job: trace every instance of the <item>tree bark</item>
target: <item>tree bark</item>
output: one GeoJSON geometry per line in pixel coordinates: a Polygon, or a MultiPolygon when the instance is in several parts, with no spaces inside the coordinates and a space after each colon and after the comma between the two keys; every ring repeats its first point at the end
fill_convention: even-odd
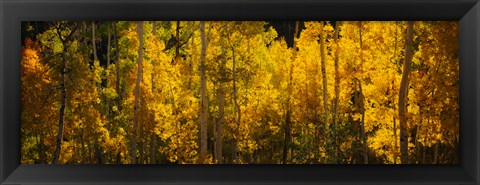
{"type": "Polygon", "coordinates": [[[65,80],[66,76],[66,63],[67,47],[68,47],[67,43],[70,38],[73,34],[75,32],[76,28],[72,30],[69,34],[69,35],[64,38],[62,37],[61,30],[61,24],[60,26],[56,28],[57,33],[60,39],[63,46],[63,48],[61,56],[62,59],[60,67],[60,80],[61,100],[61,104],[59,112],[59,118],[57,135],[56,142],[56,147],[53,160],[53,163],[56,164],[58,163],[60,156],[62,147],[64,127],[64,122],[66,103],[67,98],[66,91],[66,84],[65,80]]]}
{"type": "Polygon", "coordinates": [[[207,127],[208,107],[208,103],[206,95],[206,84],[205,63],[206,47],[207,47],[206,43],[205,28],[205,22],[201,20],[200,24],[201,42],[202,47],[201,50],[200,60],[201,92],[201,131],[200,129],[201,135],[201,143],[200,150],[199,163],[205,163],[205,160],[207,152],[207,127]]]}
{"type": "Polygon", "coordinates": [[[120,90],[120,71],[119,54],[118,35],[117,36],[116,22],[113,22],[114,35],[115,45],[115,64],[116,72],[115,76],[116,76],[115,88],[117,95],[117,104],[118,112],[120,112],[122,108],[121,104],[122,100],[122,98],[120,90]]]}
{"type": "MultiPolygon", "coordinates": [[[[361,126],[361,135],[362,139],[363,151],[364,164],[368,164],[369,163],[368,158],[368,153],[367,138],[365,132],[365,99],[362,88],[361,80],[357,79],[359,80],[357,80],[360,92],[361,111],[362,115],[361,126]]],[[[360,60],[362,64],[364,63],[363,56],[363,47],[362,30],[363,26],[361,20],[359,23],[359,30],[360,56],[360,60]]]]}
{"type": "Polygon", "coordinates": [[[297,43],[295,39],[298,37],[299,21],[296,21],[294,36],[293,45],[293,50],[292,55],[289,72],[289,80],[288,82],[287,89],[289,93],[288,94],[286,105],[287,110],[285,115],[285,119],[284,132],[285,132],[284,139],[283,151],[282,160],[282,164],[286,164],[287,163],[288,151],[290,145],[291,139],[291,116],[292,112],[291,103],[291,96],[293,89],[293,69],[294,65],[293,64],[296,58],[297,47],[297,43]]]}
{"type": "Polygon", "coordinates": [[[46,162],[45,157],[46,159],[45,154],[46,156],[45,151],[44,146],[45,148],[44,136],[43,131],[39,131],[41,132],[40,135],[39,152],[39,160],[40,164],[45,164],[46,162]]]}
{"type": "Polygon", "coordinates": [[[335,80],[334,91],[335,95],[334,100],[333,115],[332,119],[333,125],[334,145],[335,148],[334,159],[338,165],[339,160],[338,158],[339,152],[337,136],[337,120],[338,100],[340,91],[339,88],[340,81],[339,72],[339,55],[340,49],[338,41],[339,37],[339,29],[341,22],[336,20],[335,25],[334,40],[336,49],[334,55],[334,63],[335,77],[334,82],[335,80]]]}
{"type": "MultiPolygon", "coordinates": [[[[140,137],[140,141],[138,143],[138,152],[139,154],[138,161],[135,162],[138,164],[144,164],[144,159],[145,161],[144,155],[145,157],[144,147],[144,143],[142,137],[140,137]]],[[[143,126],[140,125],[139,128],[140,126],[140,133],[144,133],[143,126]]]]}
{"type": "Polygon", "coordinates": [[[55,150],[53,163],[56,164],[58,163],[61,151],[63,138],[64,126],[65,107],[66,105],[66,88],[65,83],[66,69],[65,71],[66,65],[66,47],[67,47],[65,43],[63,43],[62,59],[61,66],[60,79],[61,99],[61,106],[59,112],[59,119],[57,136],[56,143],[56,150],[55,150]]]}
{"type": "Polygon", "coordinates": [[[95,32],[95,23],[96,22],[92,21],[92,41],[93,49],[94,61],[98,61],[96,46],[95,35],[96,35],[95,32]]]}
{"type": "MultiPolygon", "coordinates": [[[[110,56],[111,40],[111,36],[110,27],[107,23],[107,35],[108,33],[107,40],[107,70],[110,64],[110,56]]],[[[107,81],[108,83],[108,79],[107,77],[107,81]]],[[[108,85],[107,86],[108,88],[108,85]]]]}
{"type": "Polygon", "coordinates": [[[138,120],[139,100],[140,82],[142,71],[143,49],[143,24],[142,20],[137,22],[138,34],[139,43],[138,52],[137,74],[135,90],[134,111],[134,119],[132,132],[131,151],[130,155],[131,159],[131,164],[135,164],[136,162],[136,133],[138,120]]]}
{"type": "MultiPolygon", "coordinates": [[[[155,164],[156,144],[156,135],[154,131],[153,131],[156,124],[154,115],[151,115],[151,124],[150,143],[150,153],[149,160],[150,164],[155,164]]],[[[151,86],[152,94],[156,93],[155,92],[155,73],[156,61],[154,60],[152,60],[152,64],[151,83],[152,84],[151,86]]],[[[153,39],[157,40],[156,33],[156,22],[154,21],[152,21],[152,31],[153,39]]]]}
{"type": "Polygon", "coordinates": [[[363,148],[363,152],[364,164],[368,164],[369,162],[368,155],[368,151],[367,138],[365,132],[365,98],[364,96],[362,87],[361,82],[359,79],[358,82],[360,92],[361,110],[362,115],[361,122],[361,133],[363,148]]]}
{"type": "Polygon", "coordinates": [[[394,157],[394,164],[397,164],[397,160],[398,152],[397,153],[398,148],[397,135],[396,128],[397,130],[396,125],[396,120],[394,116],[393,118],[393,124],[394,140],[395,140],[394,143],[394,149],[393,153],[394,157]]]}
{"type": "Polygon", "coordinates": [[[434,147],[434,151],[433,164],[437,164],[438,162],[438,155],[439,141],[437,140],[434,147]]]}
{"type": "Polygon", "coordinates": [[[235,163],[238,164],[239,164],[239,159],[238,155],[239,151],[240,129],[241,119],[241,110],[240,106],[238,102],[238,97],[236,84],[237,80],[236,75],[236,67],[235,54],[235,50],[233,46],[232,49],[232,60],[233,66],[232,64],[233,80],[233,94],[234,102],[236,109],[237,114],[236,125],[236,134],[235,153],[235,163]]]}
{"type": "Polygon", "coordinates": [[[328,129],[329,122],[328,119],[329,115],[328,110],[328,94],[327,83],[326,68],[325,59],[326,61],[325,52],[324,34],[323,31],[324,24],[322,21],[321,25],[320,34],[319,36],[320,44],[321,70],[322,74],[323,92],[323,99],[324,109],[325,113],[324,124],[326,124],[328,129]]]}
{"type": "MultiPolygon", "coordinates": [[[[108,69],[110,65],[110,57],[111,39],[110,27],[107,23],[108,30],[107,47],[107,64],[106,69],[108,69]]],[[[105,110],[105,114],[108,118],[110,110],[108,109],[110,108],[109,104],[109,100],[107,97],[106,102],[105,110]]],[[[109,75],[107,75],[106,80],[106,87],[109,88],[109,75]]],[[[107,128],[111,129],[110,128],[110,122],[107,122],[107,128]]]]}
{"type": "MultiPolygon", "coordinates": [[[[216,129],[215,148],[215,158],[217,162],[217,164],[222,164],[223,160],[222,150],[223,144],[223,125],[225,121],[224,115],[225,103],[225,99],[224,80],[225,76],[226,60],[225,58],[222,58],[220,69],[221,79],[219,82],[220,83],[218,91],[219,107],[219,119],[216,125],[216,129]]],[[[225,55],[224,47],[222,45],[222,55],[225,55]]]]}
{"type": "Polygon", "coordinates": [[[179,55],[180,51],[179,52],[180,48],[180,21],[176,21],[176,40],[177,38],[175,49],[176,49],[175,52],[175,60],[177,60],[178,59],[180,54],[179,55]]]}
{"type": "MultiPolygon", "coordinates": [[[[397,132],[397,130],[396,118],[394,115],[393,117],[393,124],[394,142],[394,149],[393,153],[394,157],[394,164],[397,164],[398,152],[397,132]]],[[[394,47],[394,51],[392,59],[395,59],[397,52],[397,38],[398,32],[397,30],[398,22],[395,22],[395,36],[394,47]]],[[[395,113],[395,105],[394,107],[392,102],[392,107],[395,113]]],[[[394,88],[392,84],[392,89],[390,90],[394,91],[394,88]]],[[[395,80],[393,80],[392,83],[393,85],[395,82],[395,80]]]]}
{"type": "Polygon", "coordinates": [[[223,161],[222,149],[223,145],[223,125],[225,121],[224,117],[225,99],[225,94],[223,85],[223,83],[218,91],[219,101],[219,110],[220,118],[216,126],[216,139],[215,152],[216,156],[215,157],[217,161],[218,164],[221,164],[223,161]]]}
{"type": "Polygon", "coordinates": [[[403,69],[400,91],[399,96],[399,103],[398,110],[399,108],[400,128],[400,142],[401,164],[409,164],[408,157],[408,140],[406,110],[406,103],[408,83],[408,77],[410,69],[411,62],[413,54],[412,52],[413,32],[413,21],[409,21],[407,27],[406,41],[405,48],[405,59],[403,69]]]}
{"type": "Polygon", "coordinates": [[[189,60],[189,76],[188,85],[188,89],[192,89],[192,85],[193,69],[193,56],[194,56],[193,52],[195,37],[194,32],[195,34],[195,30],[192,31],[191,42],[191,46],[190,46],[192,53],[188,54],[190,55],[189,60]]]}

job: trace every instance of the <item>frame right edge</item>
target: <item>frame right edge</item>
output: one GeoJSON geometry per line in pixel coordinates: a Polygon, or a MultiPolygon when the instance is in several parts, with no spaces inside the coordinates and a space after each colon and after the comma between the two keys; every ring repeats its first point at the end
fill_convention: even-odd
{"type": "MultiPolygon", "coordinates": [[[[5,45],[4,42],[0,42],[0,183],[1,185],[6,178],[6,176],[4,166],[4,160],[5,162],[4,155],[4,132],[5,132],[3,128],[4,121],[3,116],[4,105],[3,98],[4,81],[3,74],[3,64],[5,60],[4,59],[3,55],[5,45]]],[[[3,41],[3,34],[5,25],[4,24],[4,15],[3,6],[4,0],[0,0],[0,41],[3,41]]]]}
{"type": "Polygon", "coordinates": [[[480,34],[480,2],[477,1],[476,5],[467,12],[460,21],[459,37],[460,71],[460,78],[463,82],[460,86],[460,102],[464,102],[460,104],[460,123],[470,123],[460,125],[460,152],[461,154],[460,163],[465,172],[475,180],[475,184],[480,184],[479,180],[480,178],[479,148],[480,128],[479,124],[480,116],[480,34]],[[472,148],[465,146],[475,146],[472,148]],[[465,103],[470,100],[472,102],[465,103]]]}

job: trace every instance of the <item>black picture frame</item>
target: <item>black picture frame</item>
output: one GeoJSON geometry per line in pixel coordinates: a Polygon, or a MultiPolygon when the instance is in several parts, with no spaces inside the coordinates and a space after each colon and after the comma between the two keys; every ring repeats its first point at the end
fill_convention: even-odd
{"type": "Polygon", "coordinates": [[[480,84],[480,6],[479,0],[251,0],[88,0],[0,0],[0,48],[0,103],[0,185],[13,184],[480,184],[479,156],[480,84]],[[452,20],[460,22],[460,144],[461,156],[459,165],[20,165],[20,64],[21,50],[20,21],[40,21],[64,20],[452,20]]]}

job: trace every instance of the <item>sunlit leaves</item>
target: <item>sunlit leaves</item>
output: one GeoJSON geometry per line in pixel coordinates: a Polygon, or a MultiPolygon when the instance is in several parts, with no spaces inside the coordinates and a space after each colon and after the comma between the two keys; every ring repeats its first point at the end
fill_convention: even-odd
{"type": "MultiPolygon", "coordinates": [[[[208,101],[208,150],[205,163],[215,163],[214,147],[217,123],[223,117],[223,163],[234,163],[234,146],[238,142],[239,163],[281,163],[285,139],[286,112],[291,109],[291,142],[286,146],[288,154],[287,163],[362,163],[361,121],[364,117],[368,156],[372,163],[399,164],[399,131],[398,100],[405,49],[406,22],[342,21],[339,28],[339,37],[335,38],[335,28],[339,22],[327,21],[303,21],[296,43],[298,50],[288,47],[284,39],[266,21],[205,22],[207,47],[205,56],[206,94],[208,101]],[[325,46],[325,67],[327,79],[327,111],[324,106],[320,40],[321,32],[325,46]],[[236,93],[242,119],[237,129],[237,115],[233,94],[233,62],[234,58],[236,70],[236,93]],[[338,60],[338,106],[334,114],[335,82],[335,64],[338,60]],[[224,91],[224,114],[220,113],[220,88],[224,91]],[[362,117],[361,104],[366,110],[362,117]],[[336,126],[331,122],[336,117],[336,126]],[[334,158],[336,149],[340,153],[334,158]]],[[[53,22],[46,24],[46,30],[36,36],[36,41],[27,39],[22,50],[22,163],[50,163],[53,156],[60,103],[59,89],[61,53],[66,48],[66,89],[67,97],[63,148],[60,163],[100,163],[115,164],[130,163],[130,144],[133,132],[134,90],[137,77],[137,59],[139,42],[136,21],[107,22],[97,21],[96,42],[99,56],[105,56],[108,32],[113,33],[112,24],[117,28],[118,49],[114,45],[113,36],[110,45],[110,62],[107,68],[106,56],[93,62],[91,24],[87,22],[53,22]],[[72,32],[73,27],[64,25],[80,26],[64,49],[61,39],[72,32]],[[119,61],[114,60],[117,49],[119,61]]],[[[136,158],[140,164],[145,162],[189,164],[198,162],[200,147],[200,116],[201,112],[200,67],[201,40],[198,21],[181,21],[177,30],[177,21],[157,21],[154,35],[152,21],[144,21],[144,48],[140,84],[136,158]]],[[[457,22],[420,22],[415,22],[413,54],[407,100],[408,145],[411,163],[433,163],[437,151],[436,163],[458,163],[459,123],[459,89],[458,26],[457,22]]]]}

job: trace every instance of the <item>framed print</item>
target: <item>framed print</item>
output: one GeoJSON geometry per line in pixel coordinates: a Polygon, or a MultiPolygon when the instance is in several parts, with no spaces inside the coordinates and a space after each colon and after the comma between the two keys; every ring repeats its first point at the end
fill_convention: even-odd
{"type": "Polygon", "coordinates": [[[229,0],[225,1],[191,0],[170,1],[158,0],[133,1],[87,0],[75,1],[5,0],[0,3],[1,18],[0,177],[0,184],[301,184],[479,184],[479,85],[480,5],[477,0],[387,1],[259,0],[229,0]]]}

